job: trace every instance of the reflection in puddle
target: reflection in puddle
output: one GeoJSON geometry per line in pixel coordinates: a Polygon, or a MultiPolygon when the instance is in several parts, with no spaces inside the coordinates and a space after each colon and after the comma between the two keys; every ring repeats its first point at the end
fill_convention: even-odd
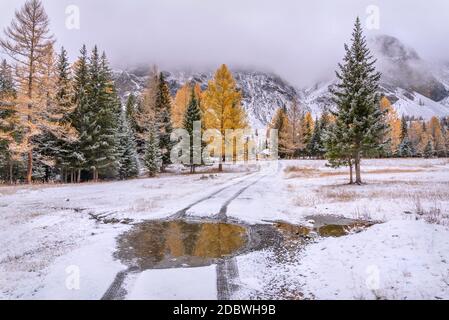
{"type": "Polygon", "coordinates": [[[170,221],[156,221],[139,224],[129,232],[121,236],[118,241],[118,250],[115,256],[131,267],[137,267],[141,270],[150,269],[200,267],[214,264],[219,260],[229,258],[250,251],[257,251],[270,248],[279,253],[279,260],[286,259],[281,252],[288,251],[288,253],[295,256],[299,248],[307,244],[308,240],[317,236],[326,237],[338,237],[369,228],[373,223],[332,216],[314,216],[306,218],[313,223],[313,227],[309,227],[280,222],[272,224],[245,226],[228,223],[200,222],[191,222],[182,220],[170,221]]]}
{"type": "Polygon", "coordinates": [[[314,216],[307,217],[308,220],[313,221],[313,229],[319,236],[324,237],[340,237],[345,236],[351,233],[362,231],[371,226],[375,223],[366,221],[349,219],[347,218],[330,215],[316,215],[314,216]]]}
{"type": "Polygon", "coordinates": [[[119,239],[119,250],[117,254],[120,259],[137,266],[141,269],[174,268],[206,266],[212,264],[215,260],[232,256],[245,247],[247,240],[247,231],[244,227],[232,224],[218,223],[200,223],[181,221],[155,221],[141,224],[119,239]]]}
{"type": "MultiPolygon", "coordinates": [[[[127,273],[151,269],[186,268],[208,266],[217,263],[217,284],[218,296],[224,299],[231,298],[238,287],[238,267],[237,260],[231,258],[248,252],[266,250],[272,254],[266,268],[273,268],[273,279],[265,285],[273,295],[267,296],[261,291],[257,291],[253,297],[263,299],[302,299],[301,288],[283,285],[285,274],[278,271],[284,267],[288,275],[289,266],[294,266],[300,263],[301,255],[297,254],[309,243],[316,241],[316,237],[339,237],[363,230],[373,225],[373,223],[333,216],[316,216],[307,217],[308,226],[295,225],[283,222],[277,222],[247,226],[232,223],[198,222],[180,220],[152,221],[139,224],[118,238],[118,250],[114,256],[130,267],[127,273]]],[[[104,296],[117,297],[120,293],[111,290],[112,294],[104,296]]],[[[123,276],[114,282],[123,283],[123,276]]],[[[114,289],[121,286],[110,286],[114,289]]]]}

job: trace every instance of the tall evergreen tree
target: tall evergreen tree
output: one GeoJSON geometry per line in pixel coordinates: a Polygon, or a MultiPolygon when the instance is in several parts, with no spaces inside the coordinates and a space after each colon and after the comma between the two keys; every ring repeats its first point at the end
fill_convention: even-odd
{"type": "Polygon", "coordinates": [[[15,88],[13,76],[12,72],[12,68],[8,63],[6,59],[3,59],[0,65],[0,103],[5,102],[11,97],[15,97],[17,93],[15,88]]]}
{"type": "Polygon", "coordinates": [[[74,66],[73,93],[73,99],[74,109],[70,116],[70,121],[79,134],[79,140],[69,144],[70,149],[68,163],[69,161],[70,172],[67,170],[65,174],[65,179],[67,182],[69,174],[73,183],[75,181],[80,182],[81,178],[81,171],[86,167],[86,156],[83,151],[88,147],[89,139],[88,135],[90,131],[90,125],[92,121],[92,115],[89,111],[89,99],[88,95],[89,87],[89,64],[86,46],[84,44],[80,51],[80,55],[74,66]]]}
{"type": "Polygon", "coordinates": [[[408,126],[407,121],[405,117],[406,116],[402,116],[401,121],[401,136],[400,134],[401,141],[402,141],[408,137],[408,126]]]}
{"type": "Polygon", "coordinates": [[[200,107],[193,87],[191,91],[190,101],[185,112],[183,122],[183,126],[185,130],[189,133],[190,139],[190,165],[191,173],[195,173],[195,171],[197,164],[193,163],[195,158],[201,158],[202,148],[194,148],[194,122],[201,121],[202,117],[200,107]]]}
{"type": "Polygon", "coordinates": [[[76,64],[75,83],[75,90],[78,90],[75,95],[76,104],[75,115],[75,126],[79,133],[79,140],[77,153],[83,161],[81,164],[82,168],[91,172],[91,176],[94,181],[98,181],[100,173],[105,177],[113,177],[117,174],[118,164],[117,146],[119,137],[118,132],[119,121],[121,106],[113,81],[111,72],[105,54],[100,57],[97,47],[94,48],[88,61],[85,47],[83,47],[80,58],[76,64]]]}
{"type": "Polygon", "coordinates": [[[58,135],[53,134],[51,138],[53,142],[52,154],[55,158],[56,162],[62,169],[62,176],[64,176],[71,164],[74,156],[72,145],[77,141],[77,133],[71,123],[71,116],[74,110],[74,97],[71,69],[66,50],[62,48],[57,60],[56,69],[56,91],[53,112],[51,116],[51,121],[58,123],[61,128],[66,128],[58,135]]]}
{"type": "Polygon", "coordinates": [[[155,125],[149,131],[146,147],[146,150],[144,160],[145,166],[147,169],[149,177],[153,177],[160,172],[162,165],[162,158],[159,146],[160,146],[158,132],[155,125]]]}
{"type": "Polygon", "coordinates": [[[138,104],[138,100],[135,95],[131,93],[128,97],[125,108],[126,114],[126,119],[128,123],[131,130],[135,133],[137,129],[136,116],[137,108],[138,104]]]}
{"type": "Polygon", "coordinates": [[[15,111],[15,104],[16,92],[12,73],[12,69],[5,59],[3,60],[0,66],[0,180],[8,180],[12,184],[14,179],[13,174],[13,166],[20,156],[20,155],[13,151],[19,146],[20,140],[17,115],[15,111]]]}
{"type": "Polygon", "coordinates": [[[118,170],[120,179],[124,179],[133,178],[137,176],[139,172],[138,163],[137,151],[133,133],[124,112],[121,113],[119,128],[119,142],[117,148],[118,157],[119,161],[119,166],[118,170]]]}
{"type": "Polygon", "coordinates": [[[405,137],[400,144],[398,148],[398,156],[407,158],[408,157],[414,157],[416,154],[416,152],[413,145],[410,140],[408,136],[405,136],[405,137]]]}
{"type": "Polygon", "coordinates": [[[384,119],[384,115],[379,106],[380,97],[378,91],[381,74],[376,72],[372,55],[367,47],[365,38],[362,33],[361,21],[357,17],[352,37],[352,47],[345,46],[346,53],[343,64],[339,65],[340,71],[336,72],[339,82],[332,90],[337,109],[334,113],[336,124],[328,138],[335,141],[328,142],[328,147],[342,149],[340,150],[328,150],[327,157],[332,161],[337,157],[343,156],[346,160],[348,151],[354,161],[356,176],[355,184],[362,184],[361,169],[361,157],[384,147],[380,141],[387,127],[384,119]]]}
{"type": "Polygon", "coordinates": [[[97,46],[92,53],[89,72],[91,84],[90,85],[89,106],[94,117],[93,130],[91,134],[93,142],[89,149],[90,157],[87,158],[93,171],[93,179],[97,182],[100,173],[108,177],[114,177],[117,173],[118,165],[117,152],[119,119],[121,111],[121,104],[114,85],[112,76],[106,56],[104,53],[99,58],[97,46]]]}
{"type": "Polygon", "coordinates": [[[322,131],[323,127],[321,123],[318,118],[317,118],[315,122],[314,130],[308,146],[307,147],[307,152],[310,156],[319,158],[323,156],[325,150],[323,145],[322,136],[322,131]]]}
{"type": "Polygon", "coordinates": [[[159,76],[158,89],[156,97],[155,106],[155,123],[158,133],[159,142],[159,146],[162,158],[162,169],[163,171],[166,165],[170,164],[170,157],[171,149],[173,145],[170,139],[173,129],[171,121],[172,118],[171,113],[171,98],[168,85],[166,81],[162,72],[161,72],[159,76]]]}
{"type": "Polygon", "coordinates": [[[423,154],[424,157],[428,159],[434,157],[434,150],[433,143],[431,139],[429,139],[425,147],[423,154]]]}

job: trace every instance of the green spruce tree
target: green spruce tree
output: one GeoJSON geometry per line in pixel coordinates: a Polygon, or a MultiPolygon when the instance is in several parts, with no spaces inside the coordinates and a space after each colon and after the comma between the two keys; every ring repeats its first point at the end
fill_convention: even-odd
{"type": "Polygon", "coordinates": [[[91,124],[93,120],[93,116],[89,109],[89,97],[88,95],[90,82],[89,81],[89,66],[86,46],[84,44],[80,51],[80,55],[74,65],[73,90],[73,101],[74,109],[70,116],[70,121],[79,135],[78,140],[69,144],[70,152],[69,152],[67,161],[69,164],[67,169],[64,174],[64,179],[66,182],[70,179],[71,182],[81,182],[81,171],[87,167],[86,155],[84,152],[89,146],[89,134],[92,130],[91,124]]]}
{"type": "Polygon", "coordinates": [[[117,174],[118,164],[117,154],[118,134],[117,128],[118,128],[121,104],[115,89],[111,72],[105,54],[100,57],[96,46],[95,45],[90,59],[89,70],[88,102],[89,106],[88,111],[90,119],[88,137],[90,141],[84,151],[89,167],[92,171],[92,176],[94,181],[98,181],[100,174],[109,178],[113,178],[117,174]]]}
{"type": "Polygon", "coordinates": [[[317,117],[315,124],[314,130],[308,146],[307,147],[307,153],[312,157],[320,158],[324,155],[324,150],[322,138],[322,126],[320,121],[317,117]]]}
{"type": "Polygon", "coordinates": [[[190,101],[185,112],[183,122],[183,126],[185,130],[189,133],[190,139],[190,169],[192,174],[195,173],[196,168],[197,164],[193,163],[195,158],[201,158],[202,148],[194,148],[194,122],[201,121],[202,118],[200,106],[194,90],[194,88],[192,88],[191,96],[190,101]]]}
{"type": "Polygon", "coordinates": [[[434,150],[433,143],[431,139],[429,139],[429,140],[424,149],[424,150],[423,154],[426,159],[433,158],[435,153],[434,150]]]}
{"type": "Polygon", "coordinates": [[[51,117],[53,122],[57,123],[59,126],[63,126],[68,128],[63,135],[52,135],[53,147],[52,153],[61,172],[61,177],[64,177],[66,173],[74,161],[73,147],[76,142],[78,137],[76,129],[72,127],[71,118],[72,113],[74,110],[74,97],[73,84],[70,64],[68,60],[67,52],[63,47],[56,63],[56,71],[57,75],[54,113],[51,117]]]}
{"type": "Polygon", "coordinates": [[[158,132],[159,141],[159,145],[162,158],[162,172],[169,163],[170,165],[170,157],[171,149],[173,145],[170,139],[171,134],[173,130],[172,125],[171,118],[171,98],[168,85],[164,77],[163,73],[160,73],[158,84],[158,87],[155,104],[155,122],[156,128],[158,132]]]}
{"type": "Polygon", "coordinates": [[[160,144],[158,135],[158,131],[156,130],[156,126],[153,126],[149,131],[149,133],[146,145],[146,150],[144,160],[146,169],[147,169],[149,177],[155,177],[157,173],[159,173],[161,169],[162,165],[162,158],[161,153],[159,148],[160,144]]]}
{"type": "Polygon", "coordinates": [[[327,157],[333,165],[347,162],[348,158],[353,159],[356,173],[355,184],[362,184],[361,169],[361,161],[362,157],[374,151],[383,149],[383,145],[380,141],[387,127],[383,113],[380,108],[379,82],[381,74],[375,71],[375,62],[366,44],[366,40],[362,33],[361,20],[357,17],[352,37],[352,47],[345,45],[346,54],[344,59],[344,63],[339,65],[340,71],[336,72],[339,83],[331,90],[337,109],[333,113],[336,119],[336,124],[327,138],[333,140],[327,143],[328,148],[336,148],[338,150],[328,149],[327,157]]]}
{"type": "Polygon", "coordinates": [[[136,112],[138,105],[138,101],[136,97],[132,92],[128,97],[126,104],[125,111],[126,109],[126,118],[131,130],[134,132],[134,136],[137,129],[136,116],[136,112]]]}
{"type": "Polygon", "coordinates": [[[134,141],[134,136],[124,112],[123,111],[120,118],[119,131],[119,143],[117,149],[119,161],[119,176],[121,180],[137,177],[139,172],[138,164],[138,160],[135,139],[134,141]]]}
{"type": "Polygon", "coordinates": [[[14,106],[14,101],[16,97],[16,91],[11,67],[4,58],[0,66],[0,180],[8,181],[12,184],[14,180],[14,166],[17,161],[13,152],[11,152],[10,148],[15,142],[19,142],[20,138],[20,131],[17,125],[17,115],[14,106]]]}

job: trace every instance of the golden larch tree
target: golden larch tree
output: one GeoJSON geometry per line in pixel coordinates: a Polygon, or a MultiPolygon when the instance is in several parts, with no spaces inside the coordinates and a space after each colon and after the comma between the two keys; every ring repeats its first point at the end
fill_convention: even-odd
{"type": "Polygon", "coordinates": [[[5,35],[0,41],[0,46],[3,50],[16,64],[16,74],[19,85],[19,90],[17,102],[17,109],[24,128],[23,146],[28,155],[27,182],[32,183],[33,161],[33,143],[32,138],[41,132],[40,128],[43,124],[40,115],[45,107],[42,103],[42,99],[39,99],[37,89],[39,83],[43,76],[42,71],[48,58],[49,50],[52,46],[54,42],[53,35],[50,34],[48,17],[40,0],[28,0],[20,10],[15,12],[15,16],[10,26],[5,29],[5,35]]]}
{"type": "Polygon", "coordinates": [[[396,154],[399,146],[401,142],[401,120],[396,112],[388,98],[384,96],[380,102],[380,107],[382,111],[386,113],[385,119],[390,129],[387,133],[388,137],[390,141],[390,148],[391,154],[396,154]]]}
{"type": "MultiPolygon", "coordinates": [[[[192,91],[192,84],[187,83],[181,87],[177,92],[173,100],[172,109],[172,123],[174,128],[183,128],[183,123],[184,117],[187,107],[190,102],[192,91]]],[[[194,91],[196,99],[200,102],[201,107],[201,103],[202,93],[201,88],[199,84],[194,84],[194,91]]]]}
{"type": "Polygon", "coordinates": [[[207,90],[203,93],[203,100],[202,104],[203,108],[205,127],[207,129],[218,129],[222,136],[222,161],[219,166],[219,170],[222,171],[223,167],[221,163],[225,161],[225,134],[227,129],[243,129],[247,127],[246,113],[245,112],[241,105],[241,101],[242,97],[240,92],[237,87],[236,82],[226,65],[222,65],[216,72],[214,78],[209,82],[207,90]]]}
{"type": "Polygon", "coordinates": [[[291,124],[286,112],[285,108],[278,108],[272,120],[270,127],[272,129],[278,130],[278,150],[280,158],[288,158],[293,155],[295,150],[295,146],[293,136],[293,132],[291,124]]]}

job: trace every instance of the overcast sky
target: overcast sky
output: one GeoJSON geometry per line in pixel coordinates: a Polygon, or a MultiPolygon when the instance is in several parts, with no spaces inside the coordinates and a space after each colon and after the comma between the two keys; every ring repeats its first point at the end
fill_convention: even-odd
{"type": "MultiPolygon", "coordinates": [[[[306,85],[323,78],[335,69],[335,65],[343,56],[343,43],[349,39],[354,19],[358,14],[364,23],[373,16],[366,13],[368,5],[376,5],[380,10],[380,30],[366,30],[366,35],[371,36],[380,33],[396,36],[406,44],[415,48],[422,57],[431,60],[449,60],[449,1],[445,0],[337,0],[125,0],[43,0],[51,22],[52,29],[58,40],[58,45],[64,45],[74,60],[83,42],[90,46],[96,43],[106,51],[114,67],[126,68],[141,64],[157,64],[164,69],[179,69],[187,67],[194,69],[214,68],[224,62],[235,68],[252,68],[275,72],[298,86],[306,85]],[[68,5],[76,5],[80,12],[80,30],[66,28],[67,15],[65,11],[68,5]]],[[[0,29],[4,29],[10,22],[15,10],[23,4],[25,0],[0,0],[0,29]]]]}

